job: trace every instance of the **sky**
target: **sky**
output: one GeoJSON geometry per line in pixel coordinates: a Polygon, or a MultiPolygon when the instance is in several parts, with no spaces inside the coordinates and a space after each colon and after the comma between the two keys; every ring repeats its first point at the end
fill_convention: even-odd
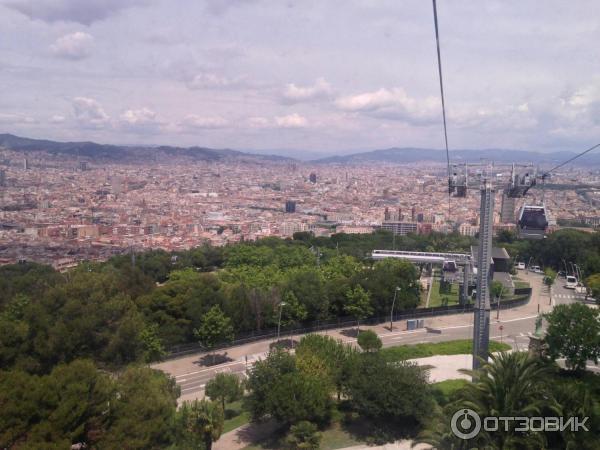
{"type": "MultiPolygon", "coordinates": [[[[432,6],[429,0],[417,0],[0,0],[0,132],[58,140],[92,140],[100,143],[199,146],[248,150],[303,150],[312,154],[336,154],[392,147],[443,148],[443,138],[432,6]]],[[[581,150],[600,142],[600,3],[596,0],[561,1],[507,0],[501,1],[437,0],[450,148],[507,148],[540,151],[581,150]]]]}

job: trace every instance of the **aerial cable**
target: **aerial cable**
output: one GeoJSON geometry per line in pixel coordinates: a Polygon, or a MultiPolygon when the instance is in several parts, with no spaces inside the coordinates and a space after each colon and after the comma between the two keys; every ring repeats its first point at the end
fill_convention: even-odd
{"type": "Polygon", "coordinates": [[[600,143],[578,154],[564,162],[556,166],[542,174],[542,179],[544,179],[552,172],[557,169],[562,167],[571,162],[599,147],[600,147],[600,143]]]}
{"type": "Polygon", "coordinates": [[[433,4],[434,22],[436,39],[437,55],[439,79],[441,98],[442,111],[445,146],[447,161],[447,170],[449,185],[448,194],[448,198],[449,214],[450,212],[451,180],[449,148],[448,145],[447,128],[446,119],[445,102],[443,85],[442,68],[440,51],[439,36],[437,13],[436,0],[433,0],[433,4]]]}

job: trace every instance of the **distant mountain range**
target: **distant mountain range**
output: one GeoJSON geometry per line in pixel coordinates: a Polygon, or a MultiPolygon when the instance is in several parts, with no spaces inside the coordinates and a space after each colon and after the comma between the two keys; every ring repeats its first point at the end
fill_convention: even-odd
{"type": "Polygon", "coordinates": [[[212,161],[226,159],[246,160],[259,162],[265,160],[284,161],[292,159],[276,155],[261,155],[226,149],[214,149],[201,147],[143,146],[127,146],[99,144],[92,142],[61,142],[26,138],[8,134],[0,134],[0,146],[14,151],[27,152],[33,152],[42,151],[54,154],[60,154],[71,155],[75,157],[83,157],[95,160],[108,160],[116,162],[129,162],[150,161],[172,157],[183,157],[187,159],[212,161]]]}
{"type": "MultiPolygon", "coordinates": [[[[358,164],[382,162],[387,163],[408,163],[426,161],[446,163],[446,154],[443,150],[419,148],[391,148],[339,156],[334,156],[318,159],[312,162],[323,164],[333,163],[342,164],[358,164]]],[[[510,163],[515,162],[541,164],[559,164],[573,157],[577,153],[564,151],[549,153],[542,153],[529,151],[500,149],[483,149],[479,150],[451,150],[450,155],[451,163],[478,162],[485,160],[502,163],[510,163]]],[[[596,153],[592,152],[576,160],[573,164],[584,165],[600,165],[600,148],[596,153]]]]}
{"type": "MultiPolygon", "coordinates": [[[[0,134],[0,146],[16,151],[27,152],[45,151],[49,153],[71,155],[75,157],[83,157],[95,160],[109,160],[115,162],[135,162],[159,160],[163,162],[171,158],[182,157],[186,159],[213,161],[226,159],[231,160],[252,162],[271,161],[294,161],[298,151],[284,150],[271,150],[270,152],[279,154],[266,154],[262,151],[246,152],[228,149],[215,149],[195,146],[191,147],[157,146],[128,146],[99,144],[92,142],[61,142],[20,137],[10,134],[0,134]]],[[[377,150],[320,158],[316,159],[317,152],[305,152],[305,157],[308,153],[315,158],[310,162],[318,164],[344,164],[385,163],[446,162],[446,155],[444,150],[420,148],[389,148],[390,149],[377,150]]],[[[451,150],[451,163],[472,162],[486,160],[502,163],[516,162],[552,165],[561,163],[576,155],[576,153],[564,151],[549,153],[502,149],[483,149],[479,150],[451,150]]],[[[576,160],[573,164],[589,166],[600,166],[600,149],[576,160]]]]}

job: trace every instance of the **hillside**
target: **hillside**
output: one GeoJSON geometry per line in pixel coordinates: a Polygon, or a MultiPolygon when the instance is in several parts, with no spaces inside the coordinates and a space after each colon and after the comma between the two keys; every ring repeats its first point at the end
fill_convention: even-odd
{"type": "Polygon", "coordinates": [[[160,146],[156,147],[148,146],[130,146],[108,145],[85,141],[81,142],[60,142],[48,140],[33,139],[21,137],[10,134],[0,134],[0,146],[14,151],[25,152],[47,152],[53,154],[62,154],[88,158],[94,160],[109,160],[115,162],[138,162],[150,160],[181,157],[196,160],[209,160],[234,159],[262,161],[266,160],[275,161],[284,161],[290,158],[274,155],[259,155],[227,149],[214,149],[195,146],[191,147],[160,146]]]}
{"type": "MultiPolygon", "coordinates": [[[[389,163],[406,163],[426,161],[446,163],[446,154],[443,150],[419,148],[390,148],[388,149],[376,150],[339,156],[333,156],[319,159],[312,161],[321,164],[335,163],[340,164],[353,164],[382,162],[389,163]]],[[[472,163],[487,160],[504,163],[516,162],[531,162],[535,164],[554,164],[562,162],[574,156],[575,152],[568,152],[564,151],[551,153],[544,153],[529,151],[498,149],[483,149],[479,150],[452,150],[450,154],[451,162],[457,163],[468,162],[472,163]]],[[[584,156],[575,162],[579,165],[600,165],[600,151],[584,156]]]]}

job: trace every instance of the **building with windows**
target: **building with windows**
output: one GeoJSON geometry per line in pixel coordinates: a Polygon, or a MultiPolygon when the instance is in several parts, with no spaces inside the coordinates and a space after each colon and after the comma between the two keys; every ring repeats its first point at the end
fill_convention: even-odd
{"type": "Polygon", "coordinates": [[[285,212],[288,213],[295,213],[296,211],[296,202],[291,200],[287,200],[285,204],[285,212]]]}
{"type": "Polygon", "coordinates": [[[508,196],[506,192],[503,192],[502,199],[500,217],[500,221],[503,223],[515,223],[515,205],[516,199],[508,196]]]}
{"type": "Polygon", "coordinates": [[[418,231],[418,224],[414,222],[392,221],[384,221],[381,226],[381,229],[389,231],[397,235],[403,236],[411,233],[416,234],[418,231]]]}

